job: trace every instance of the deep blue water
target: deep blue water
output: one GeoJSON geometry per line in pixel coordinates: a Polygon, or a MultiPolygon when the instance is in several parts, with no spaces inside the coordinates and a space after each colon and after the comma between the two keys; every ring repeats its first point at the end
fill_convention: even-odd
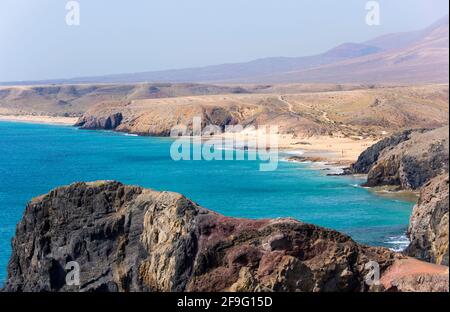
{"type": "Polygon", "coordinates": [[[46,193],[53,188],[77,181],[116,180],[129,184],[135,184],[159,190],[175,191],[183,194],[205,207],[230,216],[253,218],[290,217],[349,233],[356,241],[377,246],[399,247],[398,240],[405,233],[413,203],[391,199],[376,195],[368,190],[357,186],[363,180],[350,177],[327,177],[326,172],[310,168],[307,164],[281,162],[277,170],[272,172],[260,172],[258,161],[186,161],[176,162],[171,159],[169,151],[171,139],[127,136],[123,134],[103,131],[85,131],[70,127],[4,122],[0,122],[0,284],[4,281],[10,252],[10,242],[28,199],[46,193]]]}

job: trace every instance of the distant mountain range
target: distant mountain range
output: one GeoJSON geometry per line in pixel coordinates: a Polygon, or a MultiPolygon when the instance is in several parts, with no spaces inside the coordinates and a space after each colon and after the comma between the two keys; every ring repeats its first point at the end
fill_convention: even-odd
{"type": "Polygon", "coordinates": [[[7,84],[25,84],[74,83],[121,83],[144,82],[171,82],[176,83],[187,82],[230,83],[407,83],[449,83],[449,19],[448,15],[423,30],[385,35],[363,43],[345,43],[326,52],[318,55],[303,57],[282,57],[266,58],[244,63],[225,64],[194,68],[89,77],[83,77],[70,79],[33,82],[9,83],[7,84]]]}

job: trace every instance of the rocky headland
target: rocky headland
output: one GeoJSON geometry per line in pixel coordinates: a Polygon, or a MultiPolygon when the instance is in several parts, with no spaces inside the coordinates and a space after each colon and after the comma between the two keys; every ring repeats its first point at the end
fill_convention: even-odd
{"type": "Polygon", "coordinates": [[[411,243],[405,252],[411,256],[431,262],[448,266],[449,264],[449,173],[435,177],[422,188],[418,204],[415,206],[411,218],[408,233],[411,243]]]}
{"type": "Polygon", "coordinates": [[[382,140],[365,151],[350,169],[352,173],[368,174],[366,186],[373,187],[373,186],[392,185],[398,186],[403,189],[417,190],[433,178],[448,171],[449,161],[449,127],[448,126],[431,130],[421,129],[404,131],[382,140]]]}
{"type": "Polygon", "coordinates": [[[203,208],[179,194],[155,191],[110,181],[100,181],[91,183],[78,183],[56,189],[31,201],[27,207],[13,240],[13,251],[8,269],[8,279],[3,291],[309,291],[408,291],[413,290],[448,291],[448,268],[413,260],[384,248],[377,248],[360,245],[341,233],[290,219],[252,220],[229,218],[203,208]],[[65,265],[76,260],[80,269],[80,285],[68,286],[65,281],[66,274],[65,265]],[[370,272],[370,261],[378,262],[381,275],[381,284],[369,286],[365,281],[370,272]]]}
{"type": "Polygon", "coordinates": [[[419,203],[414,207],[410,222],[408,233],[411,242],[405,253],[411,256],[431,262],[448,266],[448,251],[449,238],[448,234],[449,190],[449,126],[431,130],[429,129],[408,130],[394,135],[379,142],[366,150],[352,166],[348,169],[346,173],[360,173],[367,174],[367,181],[366,186],[394,186],[402,190],[420,191],[419,203]]]}

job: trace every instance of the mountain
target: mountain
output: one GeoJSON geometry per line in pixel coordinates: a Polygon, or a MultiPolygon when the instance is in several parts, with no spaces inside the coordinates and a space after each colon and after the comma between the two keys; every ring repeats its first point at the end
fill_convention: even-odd
{"type": "MultiPolygon", "coordinates": [[[[303,57],[276,57],[260,59],[244,63],[233,63],[194,68],[122,74],[102,76],[76,78],[65,80],[40,81],[39,84],[46,83],[117,83],[148,82],[188,82],[243,83],[448,83],[449,67],[448,63],[449,53],[449,19],[448,15],[437,22],[422,30],[384,35],[369,41],[361,43],[345,43],[321,54],[303,57]]],[[[36,82],[22,82],[18,84],[36,84],[36,82]]]]}
{"type": "Polygon", "coordinates": [[[173,82],[177,83],[188,82],[223,82],[227,81],[240,82],[246,82],[253,77],[252,81],[258,81],[258,77],[264,77],[276,73],[282,73],[294,70],[303,70],[334,63],[356,57],[371,54],[380,51],[379,48],[363,44],[351,43],[346,43],[319,55],[303,57],[282,57],[266,58],[244,63],[225,64],[202,67],[198,68],[178,69],[173,70],[114,75],[95,77],[87,77],[71,79],[70,83],[90,83],[99,82],[108,83],[141,82],[145,81],[154,82],[173,82]]]}
{"type": "Polygon", "coordinates": [[[449,54],[449,21],[448,16],[422,31],[410,33],[387,35],[365,43],[368,44],[377,45],[381,52],[369,54],[309,69],[278,73],[262,78],[263,81],[272,82],[289,82],[293,81],[312,82],[352,82],[357,81],[361,83],[367,82],[376,83],[384,82],[399,83],[421,83],[448,82],[449,68],[448,62],[449,54]]]}

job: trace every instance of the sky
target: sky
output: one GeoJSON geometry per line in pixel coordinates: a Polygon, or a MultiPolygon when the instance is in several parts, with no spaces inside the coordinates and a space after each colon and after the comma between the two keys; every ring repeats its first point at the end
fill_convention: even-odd
{"type": "Polygon", "coordinates": [[[366,23],[366,0],[145,0],[114,1],[110,0],[78,0],[80,11],[80,25],[70,26],[66,24],[67,0],[0,0],[0,81],[39,80],[181,68],[245,61],[274,56],[302,56],[320,53],[344,42],[362,42],[386,33],[415,30],[426,27],[448,13],[448,0],[378,0],[380,8],[380,25],[370,27],[366,23]]]}

